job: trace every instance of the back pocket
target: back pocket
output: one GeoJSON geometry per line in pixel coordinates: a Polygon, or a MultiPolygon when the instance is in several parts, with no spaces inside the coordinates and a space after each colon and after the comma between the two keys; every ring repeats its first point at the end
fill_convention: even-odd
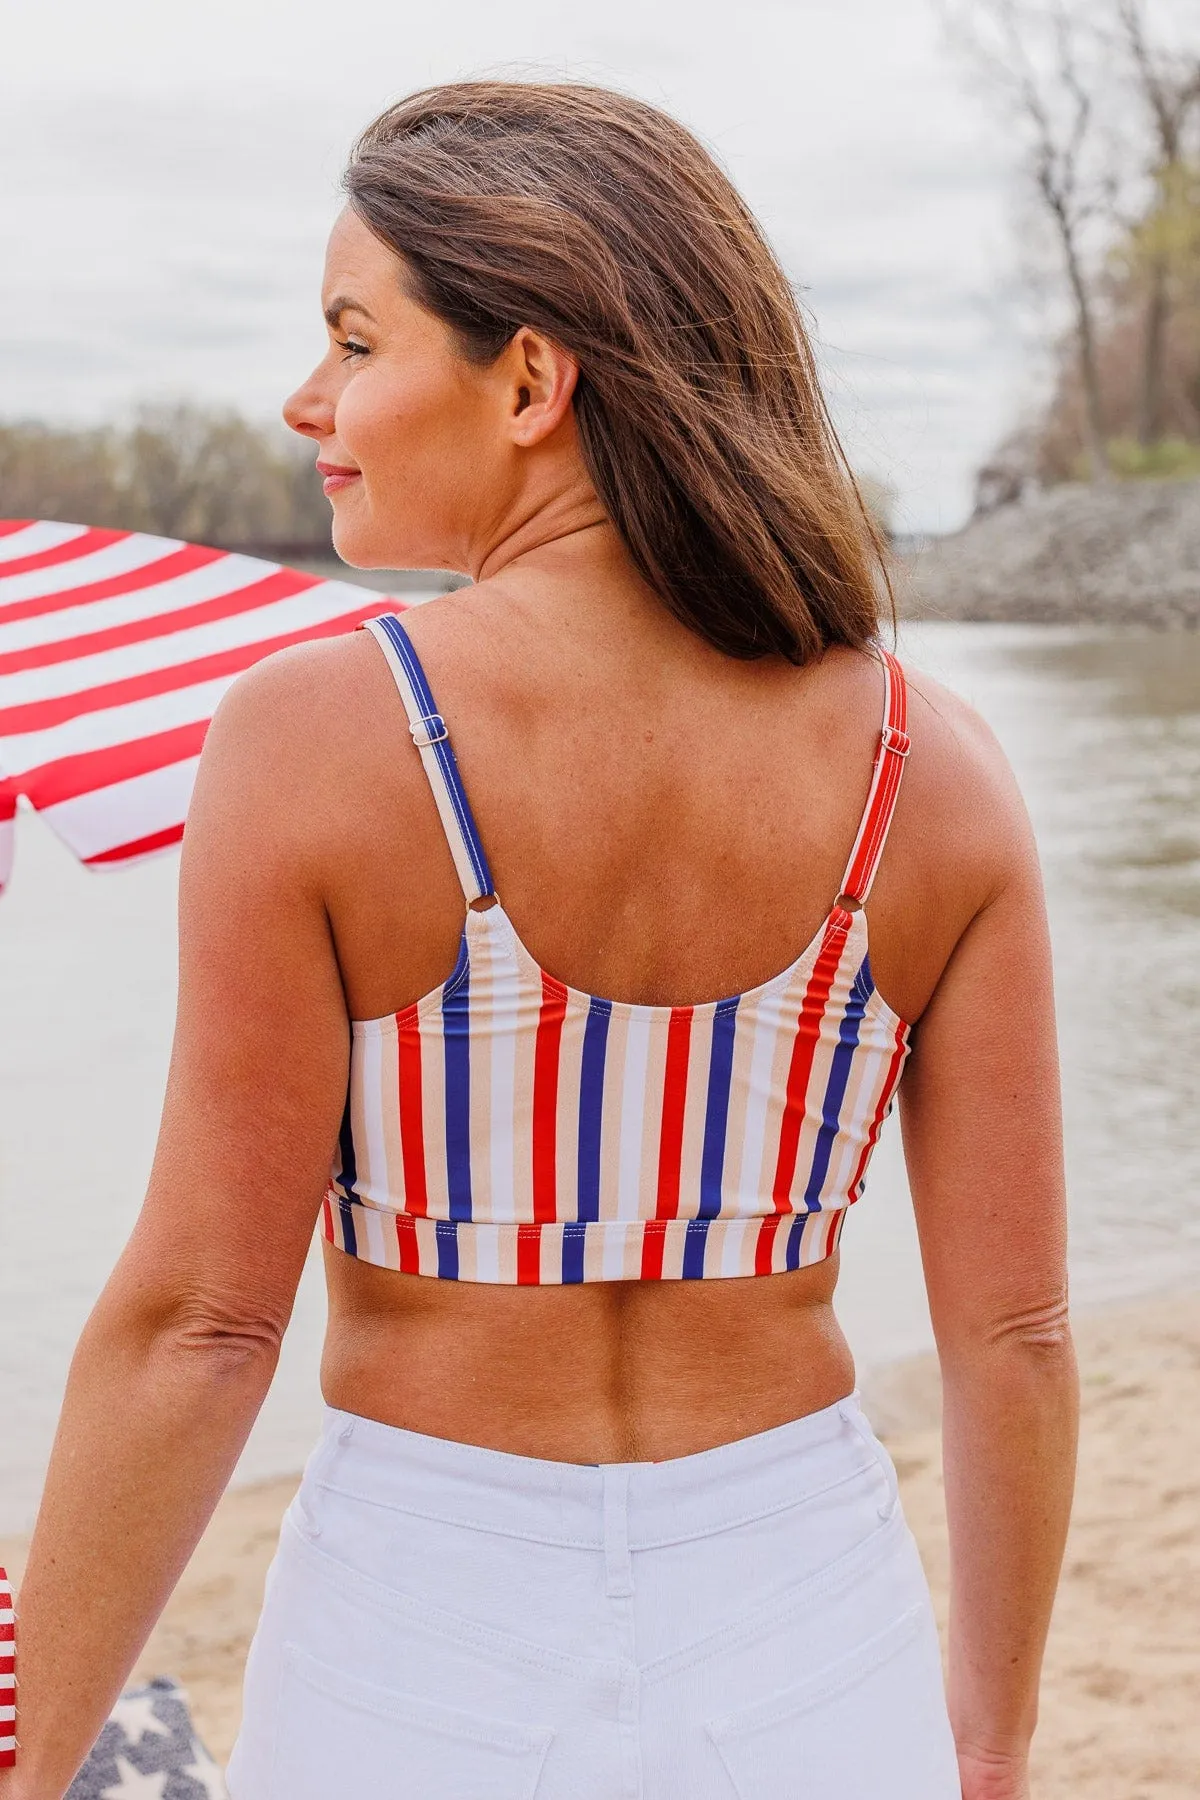
{"type": "Polygon", "coordinates": [[[376,1686],[323,1664],[292,1644],[284,1649],[270,1800],[485,1800],[533,1800],[554,1730],[489,1717],[376,1686]]]}
{"type": "Polygon", "coordinates": [[[889,1628],[811,1677],[709,1722],[707,1729],[741,1800],[961,1800],[957,1760],[946,1711],[936,1632],[927,1606],[911,1608],[889,1628]]]}

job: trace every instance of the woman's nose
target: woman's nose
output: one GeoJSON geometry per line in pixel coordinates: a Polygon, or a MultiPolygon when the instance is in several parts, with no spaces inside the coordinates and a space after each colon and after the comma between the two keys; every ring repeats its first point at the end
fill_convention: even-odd
{"type": "Polygon", "coordinates": [[[282,410],[284,420],[291,429],[304,436],[318,439],[332,434],[334,409],[332,400],[322,395],[314,372],[286,401],[282,410]]]}

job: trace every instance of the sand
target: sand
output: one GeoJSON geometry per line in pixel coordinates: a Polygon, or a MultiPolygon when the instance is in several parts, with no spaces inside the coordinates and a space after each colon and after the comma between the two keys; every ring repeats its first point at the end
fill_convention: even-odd
{"type": "MultiPolygon", "coordinates": [[[[1076,1322],[1082,1393],[1081,1448],[1076,1503],[1048,1650],[1034,1762],[1033,1800],[1196,1800],[1200,1792],[1200,1297],[1187,1295],[1106,1311],[1076,1322]]],[[[924,1361],[898,1367],[878,1383],[872,1411],[897,1463],[906,1509],[925,1562],[944,1629],[947,1591],[946,1525],[940,1475],[937,1370],[924,1361]]]]}
{"type": "MultiPolygon", "coordinates": [[[[1095,1314],[1077,1323],[1083,1387],[1083,1432],[1077,1504],[1046,1666],[1042,1718],[1035,1751],[1034,1800],[1195,1800],[1200,1791],[1200,1299],[1187,1295],[1095,1314]]],[[[139,1664],[139,1675],[171,1673],[186,1683],[202,1736],[218,1759],[226,1758],[237,1727],[240,1673],[282,1512],[296,1487],[293,1478],[228,1493],[139,1664]]],[[[890,1369],[867,1389],[871,1410],[897,1461],[906,1506],[944,1622],[947,1560],[939,1458],[937,1373],[929,1358],[890,1369]]],[[[0,1559],[19,1577],[24,1545],[0,1541],[0,1559]]]]}

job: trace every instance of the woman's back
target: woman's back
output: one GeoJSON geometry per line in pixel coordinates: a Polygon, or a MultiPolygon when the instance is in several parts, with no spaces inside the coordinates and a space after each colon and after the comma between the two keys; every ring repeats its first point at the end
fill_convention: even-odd
{"type": "MultiPolygon", "coordinates": [[[[681,1008],[745,993],[784,971],[819,932],[837,897],[868,794],[879,737],[885,677],[876,656],[836,649],[803,670],[773,658],[747,663],[720,656],[675,622],[611,555],[603,529],[571,534],[498,577],[405,616],[405,625],[437,697],[505,913],[538,965],[572,989],[639,1006],[681,1008]]],[[[850,1385],[851,1361],[830,1309],[838,1257],[764,1281],[591,1283],[566,1293],[425,1280],[328,1251],[332,1318],[325,1360],[326,1399],[398,1425],[561,1460],[683,1454],[821,1406],[850,1385]],[[574,1371],[569,1395],[545,1379],[566,1358],[574,1371]],[[724,1368],[719,1396],[710,1381],[714,1362],[724,1368]]],[[[375,1021],[401,1012],[448,980],[459,952],[465,902],[435,802],[379,644],[366,634],[300,650],[259,673],[265,740],[244,750],[267,781],[274,758],[292,797],[280,831],[303,836],[326,903],[351,1018],[375,1021]]],[[[986,754],[961,707],[929,704],[916,691],[898,815],[866,910],[872,973],[887,1016],[915,1022],[990,876],[986,754]]],[[[679,1215],[694,1213],[698,1196],[682,1192],[679,1215]]]]}
{"type": "MultiPolygon", "coordinates": [[[[879,739],[884,679],[876,656],[837,648],[801,670],[774,658],[748,664],[721,656],[673,621],[654,598],[605,580],[604,564],[580,545],[566,573],[504,575],[404,616],[449,727],[462,777],[503,905],[540,964],[571,987],[640,1005],[691,1005],[746,991],[778,973],[808,943],[832,908],[861,819],[879,739]]],[[[292,672],[263,671],[264,679],[304,681],[304,667],[323,703],[326,789],[319,820],[330,862],[335,927],[352,1018],[395,1012],[444,980],[453,967],[462,925],[462,893],[404,712],[378,647],[363,634],[291,653],[292,672]]],[[[910,687],[913,743],[891,837],[871,895],[871,948],[876,985],[901,1017],[914,1022],[924,1007],[978,889],[986,839],[978,818],[984,733],[962,705],[941,694],[936,712],[910,687]]]]}

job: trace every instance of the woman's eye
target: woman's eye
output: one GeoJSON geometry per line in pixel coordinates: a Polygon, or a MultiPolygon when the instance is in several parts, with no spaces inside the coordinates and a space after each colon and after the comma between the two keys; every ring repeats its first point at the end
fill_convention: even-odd
{"type": "Polygon", "coordinates": [[[352,358],[362,356],[368,353],[368,346],[355,340],[334,340],[346,354],[342,360],[348,360],[352,358]]]}

